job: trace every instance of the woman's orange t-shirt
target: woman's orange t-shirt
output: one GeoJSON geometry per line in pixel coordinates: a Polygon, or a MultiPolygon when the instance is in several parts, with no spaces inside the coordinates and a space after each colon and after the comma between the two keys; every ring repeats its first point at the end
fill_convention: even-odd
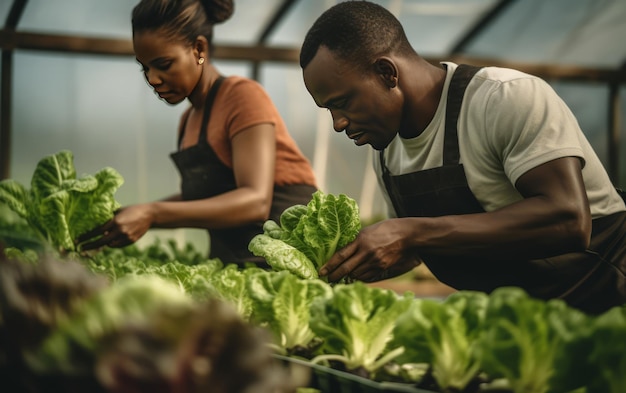
{"type": "MultiPolygon", "coordinates": [[[[207,132],[209,144],[221,161],[228,167],[232,169],[232,138],[239,132],[256,125],[268,123],[273,124],[275,128],[276,147],[275,184],[280,185],[304,184],[316,186],[316,181],[311,165],[287,130],[286,126],[268,94],[260,84],[253,80],[239,76],[230,76],[224,80],[218,91],[212,108],[207,132]]],[[[186,148],[197,143],[197,131],[185,136],[182,148],[186,148]]],[[[182,116],[179,132],[189,114],[188,109],[182,116]]]]}

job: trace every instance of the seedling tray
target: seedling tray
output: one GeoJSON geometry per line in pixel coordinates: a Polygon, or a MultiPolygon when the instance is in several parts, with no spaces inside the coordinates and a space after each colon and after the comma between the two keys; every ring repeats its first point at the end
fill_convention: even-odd
{"type": "Polygon", "coordinates": [[[399,393],[437,393],[432,391],[417,388],[410,384],[390,382],[378,382],[349,373],[324,366],[312,363],[308,361],[290,357],[275,355],[289,370],[294,379],[298,381],[302,381],[300,387],[306,387],[318,389],[323,393],[377,393],[386,392],[390,393],[394,392],[399,393]]]}

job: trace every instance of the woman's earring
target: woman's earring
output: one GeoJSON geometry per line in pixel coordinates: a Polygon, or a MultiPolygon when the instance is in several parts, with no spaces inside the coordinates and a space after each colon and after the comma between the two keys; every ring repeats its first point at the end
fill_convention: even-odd
{"type": "Polygon", "coordinates": [[[201,65],[204,63],[205,59],[202,57],[198,59],[198,64],[201,65]]]}

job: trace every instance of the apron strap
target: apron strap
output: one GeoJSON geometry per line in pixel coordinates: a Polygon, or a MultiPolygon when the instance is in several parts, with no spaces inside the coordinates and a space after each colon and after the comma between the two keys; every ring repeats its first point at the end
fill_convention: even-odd
{"type": "MultiPolygon", "coordinates": [[[[443,158],[443,166],[459,164],[460,156],[458,142],[458,132],[457,125],[464,94],[467,86],[472,78],[482,67],[473,66],[464,64],[460,64],[454,72],[448,90],[446,111],[445,118],[445,124],[443,158]]],[[[384,155],[385,149],[379,151],[379,158],[382,171],[382,178],[395,210],[398,215],[403,214],[404,210],[401,203],[395,199],[396,190],[389,171],[385,163],[384,155]]]]}
{"type": "Polygon", "coordinates": [[[473,66],[464,64],[460,64],[455,71],[452,77],[448,90],[445,120],[444,147],[443,154],[443,165],[455,165],[459,164],[460,157],[458,141],[458,130],[457,125],[464,94],[467,87],[472,78],[482,67],[473,66]]]}
{"type": "MultiPolygon", "coordinates": [[[[198,144],[205,143],[203,144],[208,144],[207,139],[207,132],[209,117],[214,100],[218,90],[223,81],[225,77],[220,75],[211,88],[207,96],[205,103],[205,107],[203,113],[203,118],[202,122],[201,131],[198,138],[198,144]]],[[[190,114],[188,113],[183,122],[182,129],[179,135],[178,142],[177,144],[179,151],[186,128],[187,122],[190,114]]]]}
{"type": "Polygon", "coordinates": [[[220,75],[211,88],[206,99],[205,104],[205,108],[203,113],[203,117],[201,131],[199,136],[198,143],[207,143],[207,135],[208,123],[210,116],[211,109],[214,102],[215,97],[220,86],[225,78],[220,75]]]}

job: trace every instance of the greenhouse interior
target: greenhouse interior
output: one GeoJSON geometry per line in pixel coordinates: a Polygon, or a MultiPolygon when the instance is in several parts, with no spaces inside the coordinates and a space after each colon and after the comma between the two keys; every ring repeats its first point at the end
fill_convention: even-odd
{"type": "MultiPolygon", "coordinates": [[[[326,11],[353,0],[233,0],[232,16],[214,26],[206,64],[203,57],[196,67],[254,82],[274,105],[303,164],[315,179],[315,193],[276,216],[259,199],[232,191],[231,200],[249,198],[250,211],[267,208],[246,251],[261,259],[233,263],[215,252],[239,233],[208,207],[202,219],[180,218],[180,223],[148,224],[137,237],[128,234],[120,244],[108,238],[119,212],[155,201],[199,208],[201,200],[230,198],[216,193],[188,199],[173,154],[182,142],[178,129],[203,119],[191,98],[169,102],[170,93],[157,92],[134,35],[131,15],[140,0],[0,0],[0,374],[11,392],[107,392],[318,393],[397,392],[434,393],[626,393],[626,207],[619,197],[626,184],[626,0],[370,0],[400,21],[411,47],[436,70],[445,62],[512,69],[538,78],[560,97],[597,157],[597,177],[573,176],[567,190],[551,184],[544,196],[539,180],[552,181],[573,167],[548,166],[557,172],[542,177],[534,167],[513,180],[506,167],[515,204],[545,198],[530,205],[454,213],[404,214],[377,160],[379,149],[360,145],[374,139],[337,126],[339,110],[319,106],[300,64],[300,51],[310,29],[326,11]],[[384,245],[409,215],[434,219],[414,230],[433,229],[423,245],[384,245]],[[556,212],[540,217],[552,196],[561,198],[556,212]],[[509,226],[488,219],[462,220],[465,215],[504,217],[509,226]],[[460,225],[436,231],[445,218],[460,225]],[[319,270],[334,263],[334,272],[322,275],[319,270]],[[584,230],[586,244],[571,239],[584,230]],[[563,279],[559,269],[575,272],[563,279]]],[[[247,186],[274,176],[255,175],[247,164],[247,186]]],[[[163,4],[187,5],[197,0],[161,0],[163,4]]],[[[276,174],[291,172],[276,159],[276,174]]],[[[232,177],[234,156],[229,165],[215,152],[232,177]]]]}

